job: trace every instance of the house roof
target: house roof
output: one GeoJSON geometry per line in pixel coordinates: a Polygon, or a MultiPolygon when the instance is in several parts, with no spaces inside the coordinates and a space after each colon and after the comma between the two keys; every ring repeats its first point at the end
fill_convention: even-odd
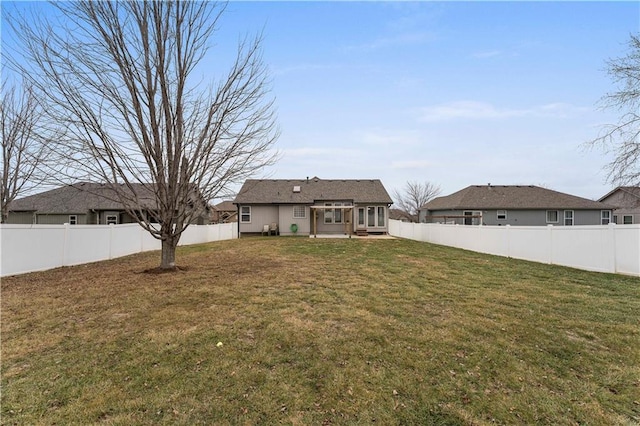
{"type": "Polygon", "coordinates": [[[233,201],[224,201],[215,205],[214,207],[216,211],[234,211],[232,212],[238,211],[236,207],[233,203],[233,201]]]}
{"type": "Polygon", "coordinates": [[[597,201],[601,202],[609,197],[615,193],[619,191],[623,192],[636,198],[640,199],[640,186],[619,186],[608,193],[602,197],[597,201]]]}
{"type": "Polygon", "coordinates": [[[450,195],[435,198],[424,205],[421,209],[430,210],[492,209],[568,209],[593,210],[610,209],[614,207],[603,203],[531,185],[527,186],[513,185],[509,186],[491,185],[472,185],[450,195]]]}
{"type": "Polygon", "coordinates": [[[313,179],[295,180],[246,180],[233,203],[235,204],[311,204],[318,201],[340,200],[351,201],[355,203],[382,203],[389,204],[393,202],[380,180],[375,179],[369,180],[326,180],[313,177],[313,179]]]}
{"type": "MultiPolygon", "coordinates": [[[[110,184],[104,184],[81,182],[75,184],[63,186],[58,188],[12,201],[9,207],[9,211],[33,211],[43,214],[83,214],[92,209],[97,210],[123,210],[123,205],[118,200],[115,188],[110,184]]],[[[153,209],[157,205],[151,185],[133,184],[133,188],[142,208],[153,209]]],[[[132,191],[123,185],[117,189],[124,191],[125,196],[132,196],[132,191]]]]}

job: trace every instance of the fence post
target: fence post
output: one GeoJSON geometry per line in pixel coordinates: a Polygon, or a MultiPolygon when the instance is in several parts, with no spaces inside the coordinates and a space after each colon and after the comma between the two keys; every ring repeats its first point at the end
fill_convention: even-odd
{"type": "Polygon", "coordinates": [[[506,257],[511,258],[511,239],[510,232],[511,226],[512,225],[508,224],[505,226],[506,232],[505,230],[506,236],[506,257]]]}
{"type": "Polygon", "coordinates": [[[113,249],[113,234],[114,224],[112,223],[108,225],[109,227],[109,253],[108,257],[110,261],[113,257],[112,253],[113,249]]]}
{"type": "Polygon", "coordinates": [[[554,229],[553,225],[549,224],[547,225],[548,233],[548,264],[553,264],[553,249],[554,251],[553,238],[554,229]]]}
{"type": "Polygon", "coordinates": [[[63,226],[64,228],[62,247],[62,253],[61,266],[67,266],[68,256],[68,241],[69,235],[68,237],[69,228],[70,224],[65,222],[63,226]]]}
{"type": "Polygon", "coordinates": [[[608,247],[603,248],[608,251],[609,257],[609,272],[613,273],[617,273],[617,268],[616,237],[616,225],[613,221],[608,224],[607,233],[608,247]]]}

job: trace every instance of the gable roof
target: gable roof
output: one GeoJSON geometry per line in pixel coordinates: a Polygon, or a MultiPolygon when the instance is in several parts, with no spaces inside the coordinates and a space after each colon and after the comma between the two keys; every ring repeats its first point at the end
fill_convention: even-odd
{"type": "Polygon", "coordinates": [[[624,192],[624,193],[636,198],[640,199],[640,186],[619,186],[608,193],[602,197],[597,201],[601,202],[615,193],[619,191],[624,192]]]}
{"type": "Polygon", "coordinates": [[[425,204],[421,209],[432,210],[490,209],[567,209],[592,210],[612,209],[612,206],[599,202],[531,185],[527,186],[515,185],[508,186],[492,185],[472,185],[450,195],[436,198],[425,204]]]}
{"type": "MultiPolygon", "coordinates": [[[[116,187],[110,184],[104,184],[81,182],[75,184],[63,186],[58,188],[12,201],[9,207],[9,211],[33,211],[43,214],[83,214],[92,209],[97,210],[124,210],[123,204],[118,201],[116,190],[123,190],[126,197],[134,194],[124,185],[116,187]]],[[[133,189],[143,209],[154,209],[156,205],[155,198],[151,184],[133,184],[133,189]]]]}
{"type": "Polygon", "coordinates": [[[233,201],[227,201],[229,200],[218,203],[213,208],[217,211],[231,211],[235,212],[237,209],[235,205],[234,206],[233,201]]]}
{"type": "Polygon", "coordinates": [[[393,202],[380,180],[327,180],[315,178],[303,180],[258,180],[248,179],[243,185],[234,201],[234,204],[311,204],[318,201],[340,200],[351,201],[355,203],[382,203],[389,204],[393,202]]]}

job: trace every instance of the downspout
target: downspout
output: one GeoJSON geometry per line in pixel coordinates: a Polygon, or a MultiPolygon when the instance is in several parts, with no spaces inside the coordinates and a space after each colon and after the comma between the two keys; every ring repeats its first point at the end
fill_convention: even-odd
{"type": "Polygon", "coordinates": [[[239,240],[241,236],[240,233],[240,222],[241,218],[240,213],[240,208],[241,210],[240,204],[236,204],[237,208],[237,237],[239,240]]]}

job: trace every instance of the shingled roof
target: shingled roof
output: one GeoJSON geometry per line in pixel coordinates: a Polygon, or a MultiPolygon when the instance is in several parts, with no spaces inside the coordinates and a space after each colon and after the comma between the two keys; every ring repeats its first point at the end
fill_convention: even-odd
{"type": "Polygon", "coordinates": [[[380,180],[329,180],[315,178],[300,180],[246,180],[234,201],[235,204],[312,204],[319,201],[338,200],[351,200],[355,203],[382,203],[389,204],[393,202],[380,180]]]}
{"type": "Polygon", "coordinates": [[[497,209],[516,209],[520,210],[537,209],[567,209],[590,210],[612,209],[613,207],[603,203],[531,185],[527,186],[513,185],[509,186],[491,185],[472,185],[450,195],[436,198],[425,204],[421,209],[432,210],[497,209]]]}
{"type": "Polygon", "coordinates": [[[640,186],[619,186],[608,193],[599,199],[598,201],[602,201],[604,200],[616,192],[619,191],[623,192],[627,196],[640,200],[640,186]]]}
{"type": "MultiPolygon", "coordinates": [[[[64,186],[52,190],[15,200],[9,205],[9,210],[14,212],[25,211],[34,211],[41,214],[85,214],[89,209],[100,210],[124,210],[123,205],[117,199],[117,195],[113,186],[109,184],[103,184],[83,182],[64,186]]],[[[148,185],[134,184],[133,188],[142,208],[153,209],[156,205],[155,199],[152,189],[148,185]]],[[[131,192],[125,185],[117,188],[130,196],[131,192]]]]}

